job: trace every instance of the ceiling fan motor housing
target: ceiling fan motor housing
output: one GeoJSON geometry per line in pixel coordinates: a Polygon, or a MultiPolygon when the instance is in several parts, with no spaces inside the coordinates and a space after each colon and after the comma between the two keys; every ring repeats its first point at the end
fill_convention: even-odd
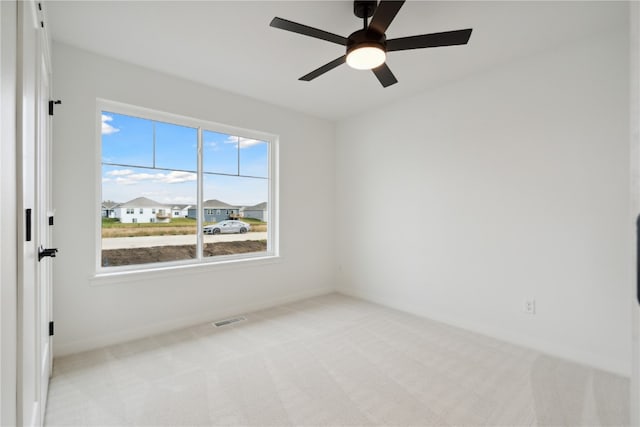
{"type": "Polygon", "coordinates": [[[365,18],[365,17],[369,18],[373,16],[375,11],[377,7],[377,0],[354,0],[354,8],[353,10],[355,15],[359,18],[365,18]]]}
{"type": "Polygon", "coordinates": [[[374,31],[370,30],[358,30],[350,35],[347,40],[347,48],[346,53],[347,55],[354,50],[359,48],[366,47],[376,47],[381,49],[386,52],[386,37],[374,31]]]}

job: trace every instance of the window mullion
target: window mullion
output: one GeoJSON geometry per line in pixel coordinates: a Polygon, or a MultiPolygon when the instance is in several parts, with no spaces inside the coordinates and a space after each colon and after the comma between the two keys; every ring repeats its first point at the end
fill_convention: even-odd
{"type": "Polygon", "coordinates": [[[197,226],[196,233],[197,241],[196,252],[196,256],[199,261],[203,260],[204,237],[204,233],[200,232],[203,230],[203,171],[202,173],[203,165],[203,131],[202,127],[198,127],[197,138],[197,207],[196,222],[197,226]]]}
{"type": "Polygon", "coordinates": [[[154,121],[152,122],[153,140],[153,153],[152,151],[153,159],[153,168],[157,167],[156,166],[156,122],[154,121]]]}

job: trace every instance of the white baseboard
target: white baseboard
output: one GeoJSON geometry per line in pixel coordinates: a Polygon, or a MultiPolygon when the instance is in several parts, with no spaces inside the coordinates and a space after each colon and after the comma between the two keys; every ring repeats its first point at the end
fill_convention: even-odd
{"type": "Polygon", "coordinates": [[[224,309],[160,322],[139,328],[102,335],[60,344],[56,344],[54,339],[54,357],[59,357],[91,350],[171,331],[223,318],[256,311],[313,297],[336,292],[334,287],[325,287],[308,291],[272,298],[250,303],[227,307],[224,309]]]}
{"type": "Polygon", "coordinates": [[[544,354],[587,366],[625,377],[631,377],[631,372],[621,361],[603,357],[571,347],[554,344],[508,331],[491,328],[476,324],[469,324],[463,321],[438,313],[425,313],[417,312],[397,304],[391,304],[386,300],[365,293],[350,287],[343,287],[336,292],[411,314],[443,323],[527,348],[544,354]]]}

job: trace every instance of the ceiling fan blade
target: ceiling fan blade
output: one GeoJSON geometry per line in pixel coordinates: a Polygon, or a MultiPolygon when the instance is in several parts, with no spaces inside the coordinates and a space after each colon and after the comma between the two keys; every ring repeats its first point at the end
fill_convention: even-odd
{"type": "Polygon", "coordinates": [[[277,28],[292,32],[327,41],[346,46],[347,42],[347,38],[331,33],[318,29],[294,22],[282,18],[274,17],[270,24],[271,27],[277,28]]]}
{"type": "Polygon", "coordinates": [[[397,83],[397,80],[387,65],[384,63],[377,68],[371,69],[376,76],[384,88],[397,83]]]}
{"type": "Polygon", "coordinates": [[[306,81],[310,81],[331,70],[342,64],[346,62],[346,55],[344,55],[324,65],[302,77],[299,78],[299,80],[306,81]]]}
{"type": "Polygon", "coordinates": [[[374,30],[380,34],[384,34],[400,9],[403,5],[405,1],[386,0],[382,0],[378,5],[369,25],[368,28],[374,30]]]}
{"type": "Polygon", "coordinates": [[[472,29],[451,31],[413,36],[387,40],[387,51],[394,51],[414,49],[468,44],[467,43],[471,35],[472,29]]]}

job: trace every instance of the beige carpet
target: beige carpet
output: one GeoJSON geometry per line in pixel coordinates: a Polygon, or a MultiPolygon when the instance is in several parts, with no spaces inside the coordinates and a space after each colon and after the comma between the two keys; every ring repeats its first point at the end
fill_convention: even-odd
{"type": "Polygon", "coordinates": [[[629,386],[627,379],[547,356],[534,351],[449,326],[340,295],[332,294],[245,315],[248,320],[220,328],[207,324],[55,360],[46,419],[47,426],[219,425],[232,426],[364,426],[371,425],[400,426],[501,425],[505,426],[628,425],[629,386]]]}

